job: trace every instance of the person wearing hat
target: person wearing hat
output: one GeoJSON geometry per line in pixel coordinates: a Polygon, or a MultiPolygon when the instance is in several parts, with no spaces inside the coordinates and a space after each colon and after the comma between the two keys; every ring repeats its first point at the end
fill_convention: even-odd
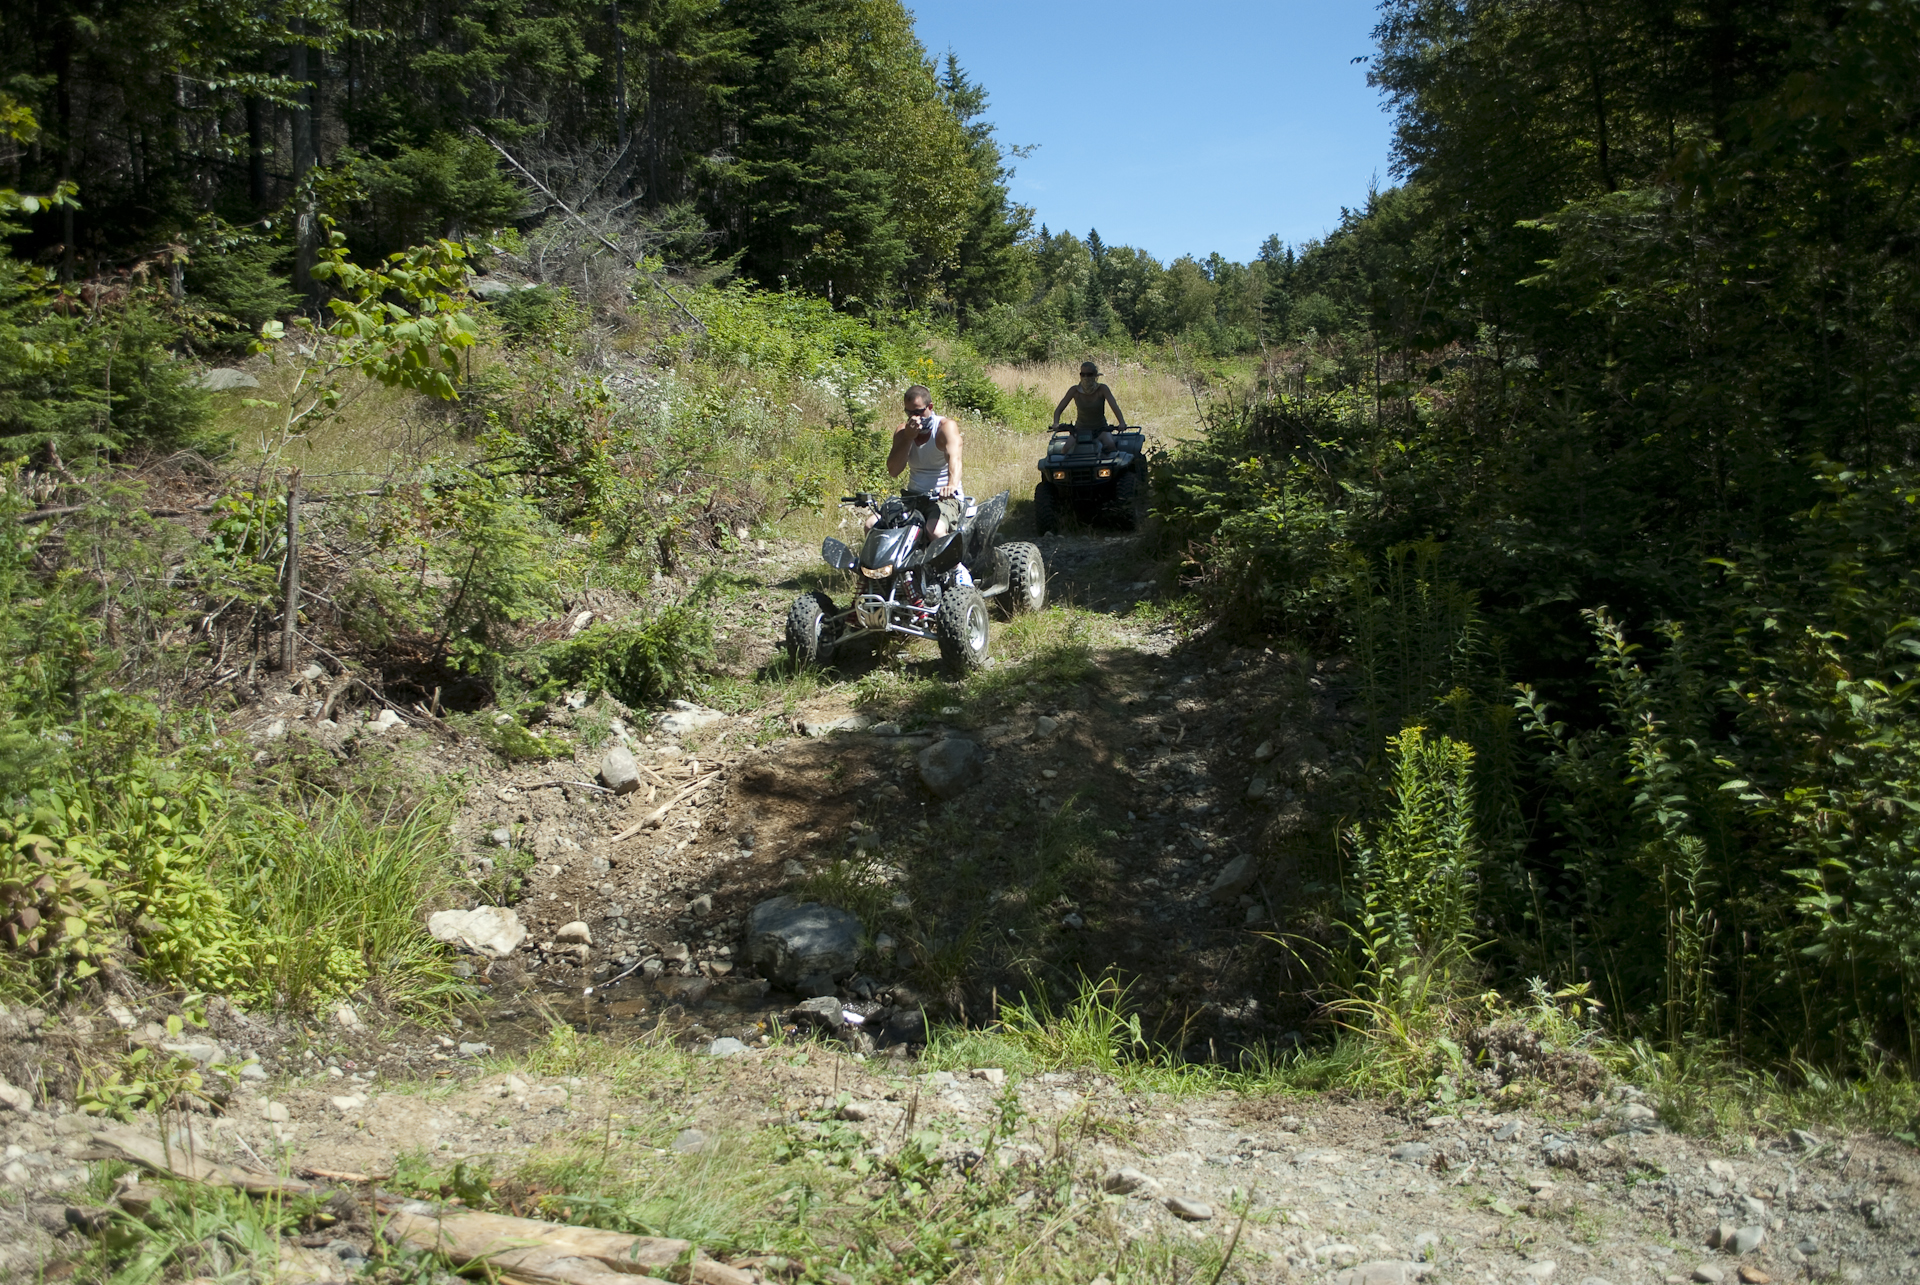
{"type": "Polygon", "coordinates": [[[1051,428],[1058,429],[1061,415],[1070,402],[1076,406],[1076,428],[1097,430],[1101,447],[1110,450],[1114,448],[1116,441],[1106,422],[1105,409],[1111,404],[1121,430],[1127,429],[1124,414],[1109,387],[1099,381],[1100,371],[1094,362],[1086,361],[1081,364],[1079,382],[1069,388],[1055,408],[1051,428]]]}

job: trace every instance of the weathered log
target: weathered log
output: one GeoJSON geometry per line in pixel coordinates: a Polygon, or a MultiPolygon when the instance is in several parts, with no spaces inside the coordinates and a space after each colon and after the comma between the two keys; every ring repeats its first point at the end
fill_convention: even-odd
{"type": "Polygon", "coordinates": [[[438,1253],[458,1267],[482,1262],[493,1275],[531,1285],[630,1285],[636,1275],[709,1285],[754,1285],[755,1275],[706,1258],[692,1242],[677,1239],[639,1236],[382,1197],[377,1206],[385,1217],[381,1230],[386,1239],[438,1253]]]}
{"type": "Polygon", "coordinates": [[[88,1159],[110,1159],[135,1164],[157,1173],[214,1186],[226,1186],[257,1194],[303,1195],[322,1190],[314,1185],[294,1178],[262,1174],[235,1165],[221,1165],[180,1145],[167,1145],[159,1138],[124,1125],[107,1125],[91,1134],[89,1150],[82,1157],[88,1159]]]}

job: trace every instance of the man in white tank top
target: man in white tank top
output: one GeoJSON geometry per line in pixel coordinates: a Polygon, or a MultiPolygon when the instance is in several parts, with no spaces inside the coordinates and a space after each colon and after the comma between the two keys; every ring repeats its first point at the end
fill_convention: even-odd
{"type": "Polygon", "coordinates": [[[889,474],[896,477],[909,470],[907,489],[928,492],[936,498],[940,521],[933,534],[941,535],[958,524],[961,510],[963,458],[962,436],[957,421],[931,411],[929,389],[915,384],[904,395],[905,422],[895,431],[887,464],[889,474]]]}

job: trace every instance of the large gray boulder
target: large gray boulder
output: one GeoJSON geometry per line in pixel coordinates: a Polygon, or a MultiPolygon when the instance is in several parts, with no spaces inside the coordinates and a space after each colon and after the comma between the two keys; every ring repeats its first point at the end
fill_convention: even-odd
{"type": "Polygon", "coordinates": [[[747,959],[772,980],[790,989],[803,978],[821,973],[842,978],[852,972],[860,959],[863,926],[858,918],[847,911],[817,903],[803,902],[792,896],[781,896],[758,904],[747,918],[747,959]]]}
{"type": "Polygon", "coordinates": [[[952,800],[981,779],[984,768],[984,756],[975,742],[957,737],[949,737],[923,750],[917,757],[917,764],[922,781],[934,795],[944,800],[952,800]]]}

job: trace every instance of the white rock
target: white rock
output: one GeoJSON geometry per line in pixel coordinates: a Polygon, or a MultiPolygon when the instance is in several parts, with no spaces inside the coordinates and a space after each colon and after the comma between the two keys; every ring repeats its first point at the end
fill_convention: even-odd
{"type": "Polygon", "coordinates": [[[391,709],[383,709],[379,715],[366,724],[366,729],[369,733],[380,735],[403,723],[401,716],[391,709]]]}
{"type": "Polygon", "coordinates": [[[1380,1260],[1360,1264],[1339,1273],[1333,1279],[1334,1285],[1412,1285],[1426,1270],[1425,1265],[1402,1261],[1380,1260]]]}
{"type": "Polygon", "coordinates": [[[574,617],[569,627],[569,637],[577,635],[586,629],[592,622],[595,614],[590,610],[583,610],[574,617]]]}
{"type": "Polygon", "coordinates": [[[669,736],[683,736],[695,730],[723,721],[728,717],[725,713],[683,701],[674,701],[672,710],[660,716],[658,720],[659,730],[669,736]]]}
{"type": "Polygon", "coordinates": [[[334,1096],[329,1099],[332,1106],[343,1115],[350,1115],[366,1105],[367,1099],[365,1094],[356,1093],[348,1095],[334,1096]]]}
{"type": "Polygon", "coordinates": [[[275,719],[260,733],[261,739],[269,741],[284,739],[287,733],[287,726],[284,719],[275,719]]]}
{"type": "Polygon", "coordinates": [[[470,911],[449,910],[437,912],[429,917],[427,926],[431,935],[441,941],[464,946],[493,958],[506,958],[527,938],[527,932],[512,908],[482,906],[470,911]]]}
{"type": "Polygon", "coordinates": [[[260,388],[260,382],[257,377],[240,369],[228,367],[216,367],[203,372],[194,382],[200,389],[216,392],[260,388]]]}
{"type": "Polygon", "coordinates": [[[0,1170],[0,1178],[14,1185],[26,1185],[30,1180],[30,1172],[25,1165],[18,1161],[13,1161],[0,1170]]]}
{"type": "Polygon", "coordinates": [[[1006,1079],[1006,1074],[1003,1068],[973,1068],[970,1073],[973,1078],[984,1080],[991,1086],[998,1087],[1004,1084],[1006,1079]]]}
{"type": "Polygon", "coordinates": [[[570,943],[590,946],[592,942],[590,928],[585,922],[576,920],[564,925],[556,931],[556,940],[563,943],[570,943]]]}
{"type": "Polygon", "coordinates": [[[32,1096],[29,1091],[12,1085],[3,1078],[0,1078],[0,1103],[17,1112],[24,1114],[32,1109],[32,1096]]]}
{"type": "Polygon", "coordinates": [[[740,1056],[748,1052],[747,1046],[735,1037],[720,1037],[713,1040],[708,1047],[709,1056],[721,1058],[740,1056]]]}
{"type": "Polygon", "coordinates": [[[272,1101],[268,1101],[262,1104],[261,1114],[264,1119],[271,1123],[288,1123],[291,1119],[290,1109],[283,1103],[272,1101]]]}
{"type": "Polygon", "coordinates": [[[351,1005],[343,1003],[336,1007],[333,1014],[334,1021],[343,1028],[349,1030],[356,1030],[361,1029],[362,1023],[356,1011],[351,1005]]]}
{"type": "Polygon", "coordinates": [[[1557,1271],[1557,1262],[1553,1260],[1541,1260],[1529,1264],[1516,1272],[1516,1277],[1537,1282],[1545,1282],[1557,1271]]]}
{"type": "Polygon", "coordinates": [[[136,1024],[136,1020],[132,1012],[123,1005],[111,1003],[105,1006],[105,1011],[109,1018],[122,1030],[132,1030],[136,1024]]]}

